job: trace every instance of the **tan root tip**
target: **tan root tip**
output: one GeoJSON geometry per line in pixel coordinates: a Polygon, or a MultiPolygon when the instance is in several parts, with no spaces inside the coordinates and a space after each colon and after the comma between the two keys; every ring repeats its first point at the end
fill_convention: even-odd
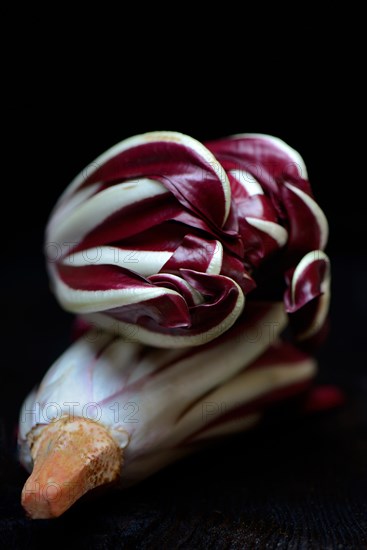
{"type": "Polygon", "coordinates": [[[122,463],[122,451],[107,430],[101,425],[91,420],[79,417],[74,418],[64,417],[46,426],[34,440],[31,451],[34,462],[33,472],[26,482],[22,492],[22,504],[29,516],[34,519],[44,519],[58,517],[69,508],[83,495],[94,488],[117,480],[120,474],[122,463]]]}

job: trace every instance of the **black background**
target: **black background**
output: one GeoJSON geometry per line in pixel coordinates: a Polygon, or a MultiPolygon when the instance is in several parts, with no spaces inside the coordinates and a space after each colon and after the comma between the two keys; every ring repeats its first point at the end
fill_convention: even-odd
{"type": "MultiPolygon", "coordinates": [[[[261,49],[259,35],[248,36],[249,23],[233,32],[228,42],[224,37],[201,40],[201,26],[190,25],[189,32],[157,32],[157,28],[140,30],[133,41],[122,31],[102,41],[98,26],[87,30],[81,22],[55,36],[53,25],[35,25],[36,13],[17,21],[12,41],[20,46],[20,51],[9,56],[5,82],[6,99],[2,103],[4,148],[2,194],[3,237],[1,241],[3,329],[2,370],[0,389],[2,459],[0,479],[4,488],[1,505],[0,538],[4,548],[65,543],[73,539],[77,548],[159,547],[206,548],[363,548],[367,546],[367,412],[367,371],[365,347],[366,309],[365,157],[363,153],[363,107],[357,42],[337,30],[326,38],[311,25],[280,26],[261,49]],[[98,503],[77,507],[59,520],[33,523],[25,519],[18,502],[25,475],[14,459],[14,431],[19,407],[26,394],[68,344],[71,317],[59,309],[48,289],[42,250],[44,227],[51,208],[68,182],[100,153],[125,137],[148,130],[177,130],[203,140],[241,132],[269,133],[283,139],[300,152],[306,163],[314,193],[330,221],[330,241],[327,249],[333,264],[333,295],[330,337],[320,354],[320,381],[337,384],[345,389],[348,401],[342,409],[302,420],[289,418],[287,413],[260,429],[168,469],[127,494],[105,497],[98,503]],[[135,51],[144,33],[143,51],[135,51]],[[173,51],[173,62],[166,51],[173,51]],[[283,34],[284,44],[277,40],[283,34]]],[[[123,30],[136,20],[125,19],[123,30]]]]}

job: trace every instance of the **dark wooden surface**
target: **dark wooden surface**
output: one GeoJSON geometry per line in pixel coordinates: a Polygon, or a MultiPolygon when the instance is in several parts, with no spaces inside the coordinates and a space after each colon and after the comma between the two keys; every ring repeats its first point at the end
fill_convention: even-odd
{"type": "MultiPolygon", "coordinates": [[[[35,327],[29,326],[20,347],[14,335],[11,343],[14,361],[3,366],[5,384],[1,386],[2,402],[8,404],[4,414],[2,436],[0,519],[0,548],[40,548],[53,546],[67,548],[151,548],[312,549],[367,549],[367,366],[365,347],[366,314],[365,263],[363,259],[346,260],[341,257],[334,259],[332,326],[330,338],[320,354],[320,382],[334,382],[345,389],[347,400],[345,406],[336,410],[302,418],[294,414],[292,407],[284,407],[270,416],[262,427],[173,465],[140,485],[127,491],[101,496],[98,500],[82,502],[58,520],[33,522],[25,518],[19,502],[21,488],[26,476],[11,454],[11,432],[17,408],[36,371],[40,375],[47,362],[43,358],[37,366],[36,356],[43,353],[47,360],[58,353],[66,342],[68,321],[50,301],[49,314],[60,326],[57,340],[51,325],[46,323],[41,334],[35,327]],[[343,292],[347,273],[353,282],[348,293],[343,292]],[[30,373],[21,365],[28,356],[30,373]]],[[[37,286],[37,276],[32,283],[37,286]]],[[[42,276],[38,285],[43,286],[42,276]]]]}
{"type": "Polygon", "coordinates": [[[0,544],[2,548],[46,548],[55,544],[67,548],[198,548],[341,549],[357,549],[367,547],[367,488],[366,467],[367,449],[366,426],[357,421],[358,401],[346,411],[294,424],[286,429],[265,429],[229,442],[215,450],[207,451],[173,466],[138,487],[122,493],[105,496],[93,502],[81,503],[58,520],[32,522],[24,518],[18,501],[24,475],[13,461],[5,460],[2,465],[2,494],[1,501],[0,544]]]}

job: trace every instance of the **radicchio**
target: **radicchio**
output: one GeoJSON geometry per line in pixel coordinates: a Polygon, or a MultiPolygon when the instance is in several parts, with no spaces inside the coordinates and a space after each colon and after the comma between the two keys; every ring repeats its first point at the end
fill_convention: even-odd
{"type": "Polygon", "coordinates": [[[325,216],[313,198],[302,159],[296,152],[279,139],[264,135],[244,134],[202,144],[190,137],[175,132],[152,132],[122,141],[98,158],[71,183],[58,202],[49,221],[46,240],[46,252],[53,289],[61,305],[67,310],[86,316],[90,322],[107,330],[146,344],[168,348],[202,345],[228,330],[243,313],[246,299],[279,300],[284,292],[286,308],[304,338],[313,335],[325,318],[329,277],[328,260],[322,250],[326,246],[328,229],[325,216]],[[310,303],[305,316],[298,313],[310,303]]]}

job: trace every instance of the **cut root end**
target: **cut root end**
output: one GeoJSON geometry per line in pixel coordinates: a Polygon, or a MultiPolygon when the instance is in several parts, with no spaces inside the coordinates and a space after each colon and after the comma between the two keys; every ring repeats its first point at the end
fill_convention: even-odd
{"type": "Polygon", "coordinates": [[[68,509],[82,496],[94,488],[116,481],[120,475],[122,464],[122,451],[108,431],[101,425],[91,420],[79,417],[74,418],[64,417],[44,427],[31,443],[31,451],[34,464],[33,472],[26,482],[22,492],[22,504],[26,511],[28,516],[34,519],[44,519],[58,517],[68,509]]]}

